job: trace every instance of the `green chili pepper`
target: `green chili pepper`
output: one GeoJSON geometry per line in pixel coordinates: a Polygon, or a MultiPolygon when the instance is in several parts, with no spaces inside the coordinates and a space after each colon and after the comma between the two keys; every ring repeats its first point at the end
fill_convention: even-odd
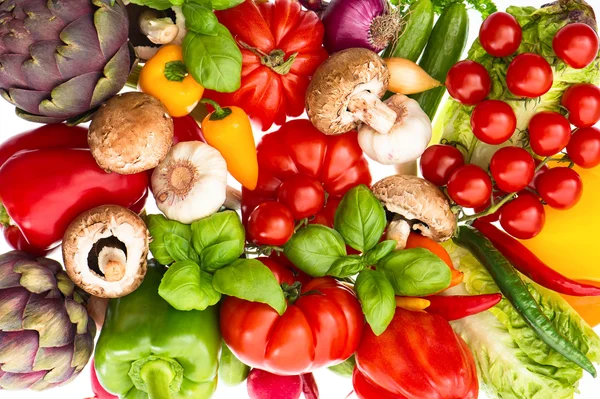
{"type": "Polygon", "coordinates": [[[220,346],[221,342],[217,307],[210,307],[203,311],[177,311],[158,295],[158,287],[167,268],[149,260],[147,273],[141,286],[131,294],[122,298],[110,300],[106,318],[95,352],[95,367],[101,384],[109,391],[125,399],[182,399],[187,398],[208,399],[216,389],[220,346]]]}
{"type": "Polygon", "coordinates": [[[454,238],[454,242],[470,251],[484,266],[493,278],[502,293],[509,301],[541,340],[569,360],[575,363],[595,377],[596,371],[593,365],[587,357],[567,339],[559,333],[540,308],[538,304],[532,296],[514,268],[509,262],[493,245],[486,237],[473,227],[467,226],[461,226],[458,230],[458,235],[454,238]]]}

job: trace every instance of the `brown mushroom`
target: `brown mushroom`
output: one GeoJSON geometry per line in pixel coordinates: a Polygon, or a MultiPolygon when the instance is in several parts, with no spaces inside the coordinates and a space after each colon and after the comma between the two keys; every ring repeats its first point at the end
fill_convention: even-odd
{"type": "Polygon", "coordinates": [[[352,48],[335,53],[319,67],[313,76],[307,90],[306,101],[306,107],[309,118],[316,128],[325,134],[330,135],[342,134],[357,128],[361,122],[367,124],[380,133],[387,134],[395,123],[397,114],[380,100],[387,90],[390,77],[386,64],[376,53],[364,48],[352,48]]]}
{"type": "Polygon", "coordinates": [[[138,92],[129,92],[114,97],[102,105],[99,110],[94,116],[88,132],[88,142],[93,156],[100,167],[107,171],[123,174],[132,174],[155,168],[166,155],[172,146],[174,133],[173,121],[164,105],[157,98],[138,92]]]}
{"type": "Polygon", "coordinates": [[[404,249],[410,231],[419,231],[422,235],[430,238],[437,242],[442,242],[451,238],[456,228],[456,218],[450,207],[449,201],[441,190],[431,183],[417,176],[395,175],[383,179],[373,185],[372,190],[374,194],[382,203],[388,212],[393,215],[387,230],[387,238],[397,240],[397,249],[404,249]]]}
{"type": "Polygon", "coordinates": [[[103,298],[115,298],[124,296],[135,290],[141,283],[146,273],[150,237],[148,229],[142,219],[135,213],[125,208],[114,205],[108,205],[95,208],[84,213],[74,220],[65,233],[63,243],[63,257],[67,273],[74,283],[87,292],[95,296],[103,298]]]}

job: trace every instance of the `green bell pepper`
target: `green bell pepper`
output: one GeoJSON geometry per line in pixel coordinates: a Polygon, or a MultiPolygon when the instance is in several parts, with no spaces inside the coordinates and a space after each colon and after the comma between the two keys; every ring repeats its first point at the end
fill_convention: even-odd
{"type": "Polygon", "coordinates": [[[221,338],[219,329],[218,308],[213,306],[203,311],[177,311],[158,295],[158,287],[167,268],[149,260],[147,274],[141,286],[131,294],[122,298],[110,300],[104,325],[95,351],[95,366],[100,382],[108,391],[125,399],[175,399],[192,398],[197,399],[210,398],[216,388],[221,338]]]}

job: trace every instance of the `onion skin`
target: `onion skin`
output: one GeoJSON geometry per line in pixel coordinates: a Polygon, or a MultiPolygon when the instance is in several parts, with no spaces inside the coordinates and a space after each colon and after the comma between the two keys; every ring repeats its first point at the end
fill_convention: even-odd
{"type": "Polygon", "coordinates": [[[406,95],[420,93],[443,85],[440,82],[432,77],[418,65],[411,60],[400,58],[385,58],[385,62],[388,68],[390,75],[388,90],[397,93],[406,95]]]}
{"type": "MultiPolygon", "coordinates": [[[[385,37],[373,37],[372,31],[373,23],[377,17],[391,17],[390,9],[386,0],[332,0],[328,5],[322,16],[322,21],[325,27],[324,46],[330,54],[348,48],[363,47],[375,52],[380,52],[387,46],[392,38],[397,37],[397,32],[400,26],[399,16],[395,15],[398,27],[390,26],[390,32],[386,32],[385,37]]],[[[394,18],[389,18],[392,25],[394,18]]]]}

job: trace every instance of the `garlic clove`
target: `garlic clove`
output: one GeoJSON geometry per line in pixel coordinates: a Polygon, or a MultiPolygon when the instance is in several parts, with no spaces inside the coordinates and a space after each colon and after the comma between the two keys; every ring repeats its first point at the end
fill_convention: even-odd
{"type": "Polygon", "coordinates": [[[159,209],[164,213],[167,218],[187,224],[215,213],[225,203],[227,190],[227,164],[220,152],[207,144],[199,141],[180,142],[172,148],[165,158],[153,172],[151,182],[154,195],[159,209]]]}

